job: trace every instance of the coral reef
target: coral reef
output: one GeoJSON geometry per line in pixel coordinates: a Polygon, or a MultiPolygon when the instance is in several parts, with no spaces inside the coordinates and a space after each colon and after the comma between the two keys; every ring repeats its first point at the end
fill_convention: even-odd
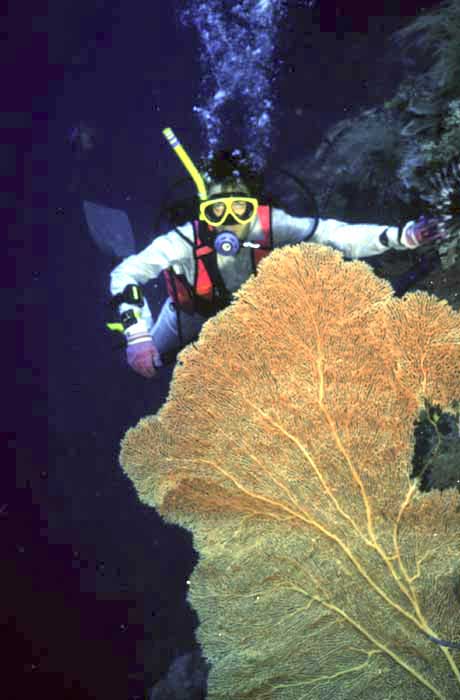
{"type": "Polygon", "coordinates": [[[414,53],[418,52],[423,56],[429,55],[428,72],[432,81],[437,87],[436,95],[449,99],[458,94],[460,82],[460,8],[458,0],[444,0],[439,6],[423,14],[418,17],[397,33],[395,39],[402,49],[407,63],[415,62],[414,53]]]}
{"type": "MultiPolygon", "coordinates": [[[[373,108],[364,110],[357,116],[340,121],[329,130],[315,153],[299,159],[293,166],[294,172],[302,177],[317,195],[321,215],[348,221],[404,222],[430,210],[436,216],[438,209],[432,195],[440,202],[438,189],[432,181],[460,155],[460,3],[456,0],[450,0],[434,10],[423,14],[393,36],[388,62],[398,55],[405,73],[392,98],[373,108]]],[[[455,235],[451,234],[449,244],[440,244],[442,269],[447,270],[457,263],[460,244],[460,226],[456,227],[455,235]]],[[[282,180],[274,179],[274,185],[283,188],[282,180]]],[[[285,199],[289,203],[290,192],[286,192],[285,199]]]]}
{"type": "MultiPolygon", "coordinates": [[[[450,164],[435,175],[430,182],[431,190],[425,195],[421,195],[430,205],[435,215],[443,224],[447,236],[438,247],[441,259],[446,269],[452,267],[457,258],[457,248],[460,241],[460,162],[455,158],[450,164]]],[[[459,139],[459,154],[460,152],[460,137],[459,139]]]]}
{"type": "Polygon", "coordinates": [[[211,667],[208,682],[208,700],[327,700],[452,699],[460,696],[460,650],[442,644],[460,641],[459,575],[460,497],[456,488],[422,493],[418,477],[411,477],[415,422],[429,404],[451,412],[460,394],[460,315],[446,303],[420,291],[397,300],[387,282],[376,277],[365,262],[345,262],[339,252],[310,243],[274,251],[260,266],[260,272],[239,290],[236,302],[206,323],[198,341],[180,353],[167,404],[154,416],[147,417],[125,435],[120,460],[142,501],[157,509],[166,521],[191,529],[200,560],[189,581],[189,600],[201,620],[196,636],[211,667]]]}

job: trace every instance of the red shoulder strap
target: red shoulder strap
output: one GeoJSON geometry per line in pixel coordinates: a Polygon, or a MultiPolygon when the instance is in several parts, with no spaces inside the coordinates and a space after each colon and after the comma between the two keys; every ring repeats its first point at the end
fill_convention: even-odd
{"type": "Polygon", "coordinates": [[[271,214],[269,205],[260,205],[258,208],[258,215],[264,237],[262,247],[258,249],[254,249],[254,260],[256,267],[261,259],[262,259],[271,252],[272,248],[271,223],[271,214]]]}
{"type": "Polygon", "coordinates": [[[196,272],[194,293],[199,296],[210,301],[213,297],[213,283],[202,259],[203,256],[213,253],[213,248],[202,243],[199,233],[199,222],[194,220],[195,244],[196,272]]]}

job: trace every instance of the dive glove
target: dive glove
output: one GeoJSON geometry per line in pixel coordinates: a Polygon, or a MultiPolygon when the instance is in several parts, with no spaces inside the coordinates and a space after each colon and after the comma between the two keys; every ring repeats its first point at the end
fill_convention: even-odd
{"type": "Polygon", "coordinates": [[[156,368],[162,366],[160,354],[153,341],[149,333],[145,330],[140,330],[137,332],[126,333],[127,341],[127,349],[126,347],[128,365],[135,371],[146,378],[153,378],[156,374],[156,368]]]}
{"type": "Polygon", "coordinates": [[[429,219],[422,215],[418,220],[411,223],[405,227],[402,237],[402,241],[405,246],[412,249],[424,244],[430,243],[436,240],[445,238],[447,234],[442,224],[438,219],[434,218],[429,219]]]}

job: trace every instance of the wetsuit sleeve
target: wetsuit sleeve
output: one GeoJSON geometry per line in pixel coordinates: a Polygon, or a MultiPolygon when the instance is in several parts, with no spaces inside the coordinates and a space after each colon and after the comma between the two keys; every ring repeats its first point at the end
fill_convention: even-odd
{"type": "Polygon", "coordinates": [[[350,224],[333,219],[320,219],[317,228],[313,231],[315,219],[309,218],[294,217],[280,210],[273,210],[272,216],[273,238],[276,246],[303,241],[308,241],[330,246],[342,252],[347,259],[369,257],[384,253],[387,249],[408,250],[401,242],[402,231],[413,222],[408,222],[404,227],[388,226],[373,224],[350,224]]]}
{"type": "MultiPolygon", "coordinates": [[[[161,272],[170,266],[181,265],[185,258],[190,256],[192,248],[175,232],[171,232],[158,237],[140,253],[128,257],[112,270],[110,280],[110,292],[112,296],[122,292],[128,284],[143,285],[159,276],[161,272]]],[[[141,320],[146,322],[147,329],[151,327],[153,322],[151,313],[146,300],[141,310],[141,320]]],[[[182,233],[188,236],[193,235],[193,230],[191,224],[178,228],[182,233]]],[[[139,311],[139,307],[124,303],[119,306],[120,313],[130,309],[139,311]]]]}
{"type": "Polygon", "coordinates": [[[274,246],[278,247],[286,245],[298,243],[304,241],[309,240],[314,228],[315,219],[307,217],[298,217],[292,216],[280,209],[272,208],[272,229],[274,246]]]}

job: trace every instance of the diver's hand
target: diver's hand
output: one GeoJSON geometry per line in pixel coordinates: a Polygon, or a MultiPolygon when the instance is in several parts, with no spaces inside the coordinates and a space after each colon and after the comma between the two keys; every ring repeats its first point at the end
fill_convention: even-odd
{"type": "Polygon", "coordinates": [[[442,223],[438,219],[434,218],[429,219],[422,215],[417,221],[409,223],[404,229],[401,238],[402,243],[408,248],[413,249],[421,245],[432,242],[438,239],[444,239],[447,235],[442,223]]]}
{"type": "Polygon", "coordinates": [[[150,337],[144,334],[142,338],[134,336],[129,339],[127,347],[127,362],[132,369],[145,378],[153,378],[157,375],[156,368],[162,366],[160,354],[150,337]]]}

